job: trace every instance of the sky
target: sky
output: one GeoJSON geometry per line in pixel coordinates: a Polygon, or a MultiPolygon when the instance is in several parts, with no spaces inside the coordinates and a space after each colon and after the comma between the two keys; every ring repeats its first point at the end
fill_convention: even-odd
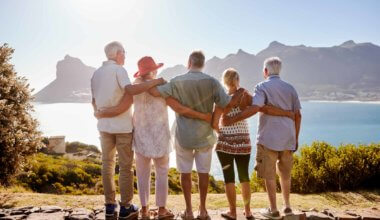
{"type": "Polygon", "coordinates": [[[249,0],[193,0],[189,1],[181,0],[37,0],[30,1],[22,0],[0,0],[0,44],[7,43],[16,50],[12,60],[19,75],[25,76],[36,91],[40,90],[55,78],[57,61],[62,60],[66,54],[79,58],[88,66],[99,67],[105,59],[104,47],[107,43],[116,40],[124,45],[126,52],[126,62],[125,67],[130,74],[135,73],[137,60],[143,56],[150,55],[158,62],[162,62],[168,67],[178,64],[185,64],[191,51],[195,49],[202,49],[208,59],[214,56],[223,57],[240,49],[255,54],[264,49],[275,40],[287,45],[298,45],[303,44],[308,46],[323,47],[338,45],[348,40],[359,42],[371,42],[380,46],[380,1],[374,0],[311,0],[307,1],[299,0],[267,0],[263,1],[249,0]]]}

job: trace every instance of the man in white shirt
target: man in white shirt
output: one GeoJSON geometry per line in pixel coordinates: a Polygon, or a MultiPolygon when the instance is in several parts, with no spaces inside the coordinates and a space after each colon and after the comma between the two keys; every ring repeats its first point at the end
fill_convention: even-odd
{"type": "Polygon", "coordinates": [[[131,106],[133,101],[133,95],[139,94],[148,90],[153,87],[165,83],[162,78],[139,84],[132,85],[129,79],[127,72],[123,67],[125,59],[125,52],[121,43],[117,42],[111,42],[105,46],[105,53],[108,60],[104,62],[102,66],[95,71],[91,80],[92,104],[95,110],[115,106],[120,102],[123,96],[129,96],[128,103],[129,109],[115,117],[99,119],[97,126],[100,133],[101,146],[102,150],[102,177],[104,190],[106,211],[106,217],[115,217],[116,202],[115,197],[116,192],[114,180],[115,168],[115,155],[117,150],[119,159],[119,184],[121,197],[119,219],[137,219],[138,213],[138,208],[131,203],[134,191],[133,184],[133,173],[132,164],[133,160],[132,139],[132,131],[133,131],[131,106]]]}

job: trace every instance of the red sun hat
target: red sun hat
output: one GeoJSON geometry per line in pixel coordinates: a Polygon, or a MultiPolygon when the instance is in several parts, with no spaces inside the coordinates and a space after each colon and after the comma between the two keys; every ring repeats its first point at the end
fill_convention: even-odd
{"type": "Polygon", "coordinates": [[[136,78],[144,75],[155,70],[156,70],[164,65],[165,64],[161,63],[156,64],[152,57],[148,56],[146,56],[142,58],[138,61],[138,72],[135,73],[134,76],[136,78]]]}

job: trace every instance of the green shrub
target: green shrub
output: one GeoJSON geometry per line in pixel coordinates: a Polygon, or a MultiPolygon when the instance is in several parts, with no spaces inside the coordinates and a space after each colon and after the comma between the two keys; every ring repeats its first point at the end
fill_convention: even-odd
{"type": "Polygon", "coordinates": [[[96,153],[100,153],[100,150],[94,145],[90,145],[79,142],[66,142],[66,152],[69,153],[76,153],[81,151],[86,150],[96,153]]]}
{"type": "MultiPolygon", "coordinates": [[[[380,144],[361,145],[357,146],[350,144],[343,145],[336,147],[330,145],[324,142],[314,142],[309,146],[305,146],[301,149],[300,154],[294,154],[294,163],[291,176],[291,188],[292,192],[303,193],[313,193],[331,191],[369,189],[380,188],[380,144]]],[[[260,191],[264,189],[264,181],[256,177],[254,172],[251,180],[251,187],[253,191],[260,191]]]]}
{"type": "Polygon", "coordinates": [[[37,120],[33,118],[31,114],[34,109],[31,103],[32,99],[31,93],[32,91],[29,87],[27,80],[23,77],[18,76],[14,69],[14,66],[9,62],[14,51],[14,50],[6,44],[0,46],[0,156],[0,184],[5,185],[10,185],[13,175],[17,173],[26,161],[27,157],[37,152],[37,151],[42,145],[41,140],[42,140],[40,132],[38,130],[38,124],[37,120]]]}

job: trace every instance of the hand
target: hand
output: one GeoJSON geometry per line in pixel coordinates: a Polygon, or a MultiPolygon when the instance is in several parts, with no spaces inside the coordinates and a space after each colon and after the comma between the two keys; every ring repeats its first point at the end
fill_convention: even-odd
{"type": "Polygon", "coordinates": [[[206,113],[204,119],[204,120],[210,124],[212,123],[212,113],[206,113]]]}
{"type": "Polygon", "coordinates": [[[156,85],[160,85],[168,83],[167,82],[164,78],[160,77],[161,78],[156,79],[156,85]]]}
{"type": "Polygon", "coordinates": [[[95,112],[94,110],[94,115],[97,119],[101,119],[102,118],[101,111],[97,110],[95,112]]]}
{"type": "Polygon", "coordinates": [[[295,121],[295,113],[290,111],[288,116],[286,117],[288,117],[294,121],[295,121]]]}
{"type": "Polygon", "coordinates": [[[222,116],[222,118],[221,122],[223,126],[228,126],[232,124],[232,118],[228,116],[222,116]]]}
{"type": "Polygon", "coordinates": [[[296,152],[297,151],[299,146],[298,139],[296,141],[296,147],[294,151],[292,152],[296,152]]]}

